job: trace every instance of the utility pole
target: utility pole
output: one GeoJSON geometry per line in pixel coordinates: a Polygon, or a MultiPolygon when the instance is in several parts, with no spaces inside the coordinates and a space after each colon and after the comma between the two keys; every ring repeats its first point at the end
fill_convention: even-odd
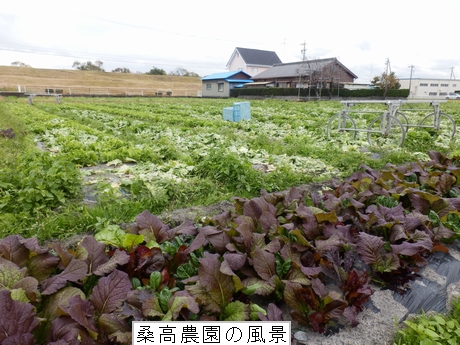
{"type": "MultiPolygon", "coordinates": [[[[303,72],[304,66],[304,64],[303,63],[299,69],[299,74],[298,91],[298,98],[300,99],[301,78],[303,72]]],[[[304,47],[303,48],[301,51],[302,55],[302,61],[304,62],[306,58],[306,44],[305,39],[304,42],[300,45],[304,47]]]]}
{"type": "Polygon", "coordinates": [[[409,90],[409,97],[410,99],[411,91],[411,84],[412,76],[414,67],[413,65],[409,65],[411,66],[407,66],[411,69],[410,71],[410,75],[409,90]]]}
{"type": "Polygon", "coordinates": [[[306,43],[305,41],[300,45],[303,45],[303,49],[301,51],[303,55],[302,60],[303,61],[305,61],[306,57],[306,43]]]}
{"type": "Polygon", "coordinates": [[[451,81],[453,79],[455,79],[454,71],[454,67],[451,67],[451,73],[450,77],[451,81]]]}
{"type": "Polygon", "coordinates": [[[385,62],[386,67],[386,71],[387,77],[391,72],[391,70],[390,61],[388,57],[385,62]]]}

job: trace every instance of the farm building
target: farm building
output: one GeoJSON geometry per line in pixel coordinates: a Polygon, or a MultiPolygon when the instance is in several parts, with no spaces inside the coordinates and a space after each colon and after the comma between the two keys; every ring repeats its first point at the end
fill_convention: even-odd
{"type": "Polygon", "coordinates": [[[435,79],[413,78],[400,78],[399,80],[402,89],[410,89],[409,98],[428,99],[446,99],[449,94],[457,92],[460,93],[460,80],[454,79],[435,79]]]}
{"type": "Polygon", "coordinates": [[[221,97],[228,98],[230,95],[230,90],[236,87],[246,83],[252,83],[251,76],[245,72],[241,71],[235,71],[231,72],[216,73],[202,78],[202,97],[221,97]]]}
{"type": "Polygon", "coordinates": [[[243,71],[247,73],[252,76],[256,75],[272,67],[273,65],[282,63],[281,61],[275,52],[271,51],[243,48],[237,47],[232,54],[227,64],[227,68],[231,71],[243,71]]]}
{"type": "Polygon", "coordinates": [[[354,82],[357,76],[335,58],[322,59],[287,63],[277,64],[270,68],[252,77],[255,83],[268,82],[265,87],[302,88],[312,87],[323,88],[329,88],[354,82]]]}

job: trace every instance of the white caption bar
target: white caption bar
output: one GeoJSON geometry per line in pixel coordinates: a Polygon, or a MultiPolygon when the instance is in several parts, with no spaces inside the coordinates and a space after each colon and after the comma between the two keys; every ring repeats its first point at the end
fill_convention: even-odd
{"type": "Polygon", "coordinates": [[[196,345],[213,344],[232,345],[239,344],[266,345],[272,345],[276,344],[287,345],[291,345],[291,326],[290,321],[265,321],[254,322],[250,321],[242,322],[202,322],[180,321],[167,322],[161,321],[136,321],[132,323],[133,333],[132,332],[133,345],[157,344],[160,345],[185,344],[196,345]]]}

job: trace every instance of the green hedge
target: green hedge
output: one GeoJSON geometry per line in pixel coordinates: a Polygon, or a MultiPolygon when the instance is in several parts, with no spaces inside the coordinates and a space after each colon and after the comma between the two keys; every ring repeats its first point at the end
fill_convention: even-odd
{"type": "MultiPolygon", "coordinates": [[[[299,96],[299,89],[295,88],[238,88],[231,90],[230,95],[231,97],[246,96],[299,96]]],[[[356,90],[342,89],[339,90],[335,89],[321,89],[321,96],[328,98],[331,94],[334,98],[338,95],[341,97],[348,97],[352,98],[363,97],[383,97],[384,89],[360,89],[356,90]]],[[[391,89],[387,91],[386,97],[394,97],[405,98],[409,96],[409,89],[391,89]]],[[[319,90],[315,89],[300,89],[300,97],[317,97],[319,94],[319,90]]]]}

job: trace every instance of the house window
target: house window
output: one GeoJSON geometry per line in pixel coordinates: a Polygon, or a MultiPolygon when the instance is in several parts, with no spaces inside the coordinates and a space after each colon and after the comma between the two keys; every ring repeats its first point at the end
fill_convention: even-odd
{"type": "Polygon", "coordinates": [[[437,92],[429,92],[429,96],[437,96],[437,92]]]}
{"type": "Polygon", "coordinates": [[[436,83],[431,83],[430,86],[433,87],[438,87],[438,84],[436,83]]]}
{"type": "Polygon", "coordinates": [[[451,85],[454,87],[456,87],[456,84],[451,85]]]}
{"type": "Polygon", "coordinates": [[[251,72],[254,74],[258,73],[258,68],[251,68],[251,72]]]}
{"type": "Polygon", "coordinates": [[[224,83],[218,83],[218,92],[223,92],[224,90],[224,83]]]}
{"type": "Polygon", "coordinates": [[[211,90],[212,89],[212,85],[210,84],[206,84],[206,90],[211,90]]]}
{"type": "Polygon", "coordinates": [[[420,83],[420,86],[428,86],[428,83],[420,83]]]}
{"type": "Polygon", "coordinates": [[[441,87],[447,87],[450,85],[448,84],[441,84],[441,87]]]}

